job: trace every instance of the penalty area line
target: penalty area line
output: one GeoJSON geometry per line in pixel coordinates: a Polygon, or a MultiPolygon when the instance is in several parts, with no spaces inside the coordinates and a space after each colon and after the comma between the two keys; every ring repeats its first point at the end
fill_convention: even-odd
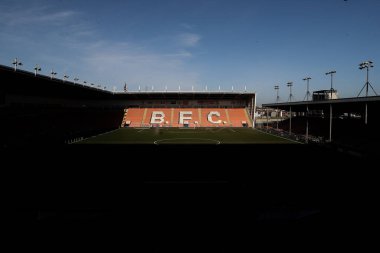
{"type": "Polygon", "coordinates": [[[117,128],[119,129],[116,129],[106,132],[96,135],[85,138],[82,140],[78,142],[81,142],[91,139],[107,134],[114,132],[121,129],[122,128],[117,128]]]}
{"type": "Polygon", "coordinates": [[[266,133],[265,134],[280,138],[286,140],[294,142],[300,144],[305,144],[301,142],[300,142],[290,139],[280,136],[279,136],[269,133],[256,129],[258,131],[262,133],[266,133]]]}

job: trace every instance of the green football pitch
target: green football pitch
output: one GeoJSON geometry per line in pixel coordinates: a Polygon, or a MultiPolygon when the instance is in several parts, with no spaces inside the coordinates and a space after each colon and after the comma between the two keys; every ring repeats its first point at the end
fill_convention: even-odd
{"type": "Polygon", "coordinates": [[[297,143],[297,142],[277,136],[272,135],[255,129],[247,128],[197,128],[199,129],[186,128],[182,129],[178,128],[125,128],[121,128],[116,130],[85,139],[77,144],[149,144],[153,145],[176,144],[213,144],[217,145],[224,144],[282,144],[297,143]]]}

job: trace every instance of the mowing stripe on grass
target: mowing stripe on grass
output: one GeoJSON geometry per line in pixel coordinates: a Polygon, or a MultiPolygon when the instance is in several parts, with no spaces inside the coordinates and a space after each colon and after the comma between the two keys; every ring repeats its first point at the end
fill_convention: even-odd
{"type": "Polygon", "coordinates": [[[218,140],[209,139],[203,138],[171,138],[169,139],[163,139],[154,141],[155,146],[156,145],[159,145],[159,142],[169,141],[176,140],[195,140],[210,141],[215,142],[216,145],[218,145],[222,143],[218,140]]]}
{"type": "Polygon", "coordinates": [[[299,143],[299,142],[275,135],[253,129],[221,128],[217,128],[184,130],[176,128],[158,129],[146,129],[120,128],[95,136],[78,143],[91,144],[115,143],[119,144],[124,142],[126,144],[144,144],[142,143],[157,145],[161,144],[162,145],[171,143],[182,144],[219,144],[240,144],[281,143],[299,143]]]}

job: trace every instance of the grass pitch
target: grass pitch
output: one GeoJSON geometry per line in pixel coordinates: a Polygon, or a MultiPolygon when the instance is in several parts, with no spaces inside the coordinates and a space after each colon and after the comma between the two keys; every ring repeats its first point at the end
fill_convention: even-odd
{"type": "Polygon", "coordinates": [[[168,128],[150,128],[146,129],[132,128],[122,128],[96,136],[86,139],[77,144],[149,144],[154,145],[177,144],[203,144],[212,145],[235,144],[284,144],[297,143],[297,142],[287,139],[269,134],[250,128],[206,128],[190,129],[168,128]]]}

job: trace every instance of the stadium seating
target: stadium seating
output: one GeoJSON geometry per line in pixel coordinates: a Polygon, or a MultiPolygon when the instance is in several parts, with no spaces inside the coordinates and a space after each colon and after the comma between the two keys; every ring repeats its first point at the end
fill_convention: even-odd
{"type": "Polygon", "coordinates": [[[92,136],[112,130],[120,126],[120,120],[124,112],[119,109],[80,108],[51,108],[29,107],[11,107],[13,108],[0,109],[0,115],[6,124],[0,124],[0,146],[20,146],[34,144],[32,145],[47,146],[53,144],[58,145],[62,145],[66,142],[92,136]]]}
{"type": "MultiPolygon", "coordinates": [[[[143,123],[143,126],[150,126],[151,124],[152,113],[155,111],[159,111],[163,113],[165,115],[164,119],[162,123],[161,123],[156,124],[162,127],[165,126],[165,127],[168,126],[168,127],[172,125],[171,119],[172,111],[173,111],[172,109],[164,108],[158,109],[152,108],[148,108],[144,110],[146,110],[145,117],[141,122],[143,123]]],[[[129,120],[128,114],[127,117],[129,120]]],[[[161,115],[157,115],[158,117],[161,115]]],[[[144,116],[143,114],[142,116],[144,116]]]]}
{"type": "Polygon", "coordinates": [[[242,126],[244,121],[250,126],[252,126],[250,121],[246,110],[238,109],[232,108],[234,109],[228,109],[228,112],[231,125],[235,127],[242,126]]]}
{"type": "Polygon", "coordinates": [[[169,127],[252,127],[252,122],[245,108],[130,108],[124,110],[124,116],[122,122],[122,126],[137,127],[148,127],[152,126],[169,127]]]}

